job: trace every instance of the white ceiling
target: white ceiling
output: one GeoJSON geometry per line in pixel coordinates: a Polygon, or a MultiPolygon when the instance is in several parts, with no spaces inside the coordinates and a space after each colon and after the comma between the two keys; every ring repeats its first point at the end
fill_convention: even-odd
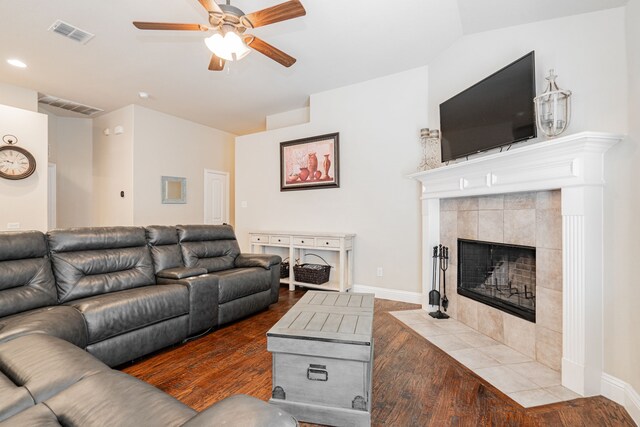
{"type": "MultiPolygon", "coordinates": [[[[462,35],[530,22],[620,6],[628,0],[440,0],[302,0],[308,14],[304,17],[256,29],[252,33],[297,58],[298,62],[287,69],[255,51],[240,62],[228,63],[224,72],[207,71],[210,54],[203,42],[205,34],[198,32],[141,31],[134,28],[131,20],[207,24],[207,14],[196,0],[18,0],[0,0],[0,81],[28,88],[110,111],[134,103],[237,134],[243,134],[263,129],[265,116],[305,106],[310,94],[382,76],[425,65],[462,35]],[[47,30],[57,18],[95,34],[94,38],[84,46],[47,30]],[[16,57],[27,63],[28,69],[17,69],[7,64],[6,59],[16,57]],[[148,101],[137,98],[140,90],[152,94],[148,101]]],[[[233,0],[232,4],[247,13],[277,4],[281,0],[233,0]]]]}

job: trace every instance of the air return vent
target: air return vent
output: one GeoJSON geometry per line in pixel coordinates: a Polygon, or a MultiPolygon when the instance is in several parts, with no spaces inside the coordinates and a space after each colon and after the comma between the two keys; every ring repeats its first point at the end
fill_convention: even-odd
{"type": "Polygon", "coordinates": [[[92,115],[104,111],[98,108],[85,105],[72,101],[49,95],[39,93],[38,103],[48,105],[66,110],[87,116],[91,116],[92,115]]]}
{"type": "Polygon", "coordinates": [[[94,37],[94,34],[90,33],[72,25],[60,20],[55,21],[49,29],[49,30],[75,41],[85,44],[94,37]]]}

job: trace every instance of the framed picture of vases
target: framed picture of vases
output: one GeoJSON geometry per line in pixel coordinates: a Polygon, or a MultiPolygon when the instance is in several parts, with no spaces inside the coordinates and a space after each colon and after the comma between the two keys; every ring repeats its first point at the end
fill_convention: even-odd
{"type": "Polygon", "coordinates": [[[280,171],[281,191],[301,190],[339,187],[339,133],[333,133],[284,142],[280,142],[280,171]]]}

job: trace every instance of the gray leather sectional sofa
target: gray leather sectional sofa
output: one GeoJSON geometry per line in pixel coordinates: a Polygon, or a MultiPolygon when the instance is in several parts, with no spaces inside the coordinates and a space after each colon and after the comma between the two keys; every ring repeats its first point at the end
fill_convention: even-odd
{"type": "Polygon", "coordinates": [[[241,255],[231,226],[189,226],[113,227],[54,230],[45,235],[39,232],[0,233],[0,420],[3,425],[214,425],[241,421],[243,425],[296,425],[296,421],[282,411],[247,396],[237,396],[218,403],[200,414],[144,382],[109,368],[180,341],[191,336],[266,308],[278,299],[280,258],[274,255],[241,255]]]}

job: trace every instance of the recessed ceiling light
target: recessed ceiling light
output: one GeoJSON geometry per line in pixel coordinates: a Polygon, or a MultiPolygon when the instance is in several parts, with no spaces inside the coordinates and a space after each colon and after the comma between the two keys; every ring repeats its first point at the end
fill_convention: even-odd
{"type": "Polygon", "coordinates": [[[25,63],[20,60],[16,59],[8,59],[7,62],[11,65],[20,68],[26,68],[27,66],[25,63]]]}
{"type": "Polygon", "coordinates": [[[150,97],[149,93],[142,91],[141,90],[138,94],[139,98],[144,99],[148,99],[150,97]]]}

